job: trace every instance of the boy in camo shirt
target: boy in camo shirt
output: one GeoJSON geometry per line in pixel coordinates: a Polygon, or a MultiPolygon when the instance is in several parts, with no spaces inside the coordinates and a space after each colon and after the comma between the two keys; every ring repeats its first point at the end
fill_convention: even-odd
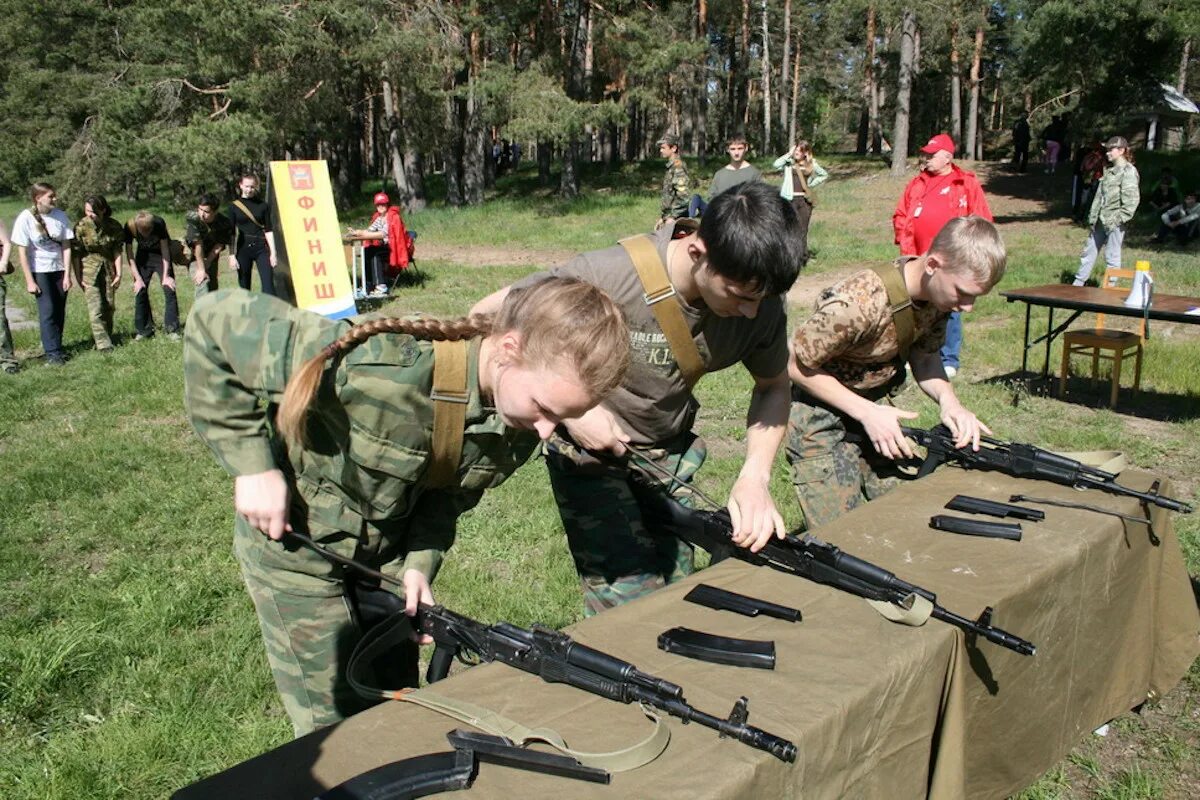
{"type": "MultiPolygon", "coordinates": [[[[789,373],[793,386],[786,450],[796,490],[810,530],[891,489],[897,478],[895,459],[913,457],[911,446],[900,430],[901,421],[919,416],[890,404],[907,379],[896,319],[909,311],[892,308],[881,271],[865,270],[849,277],[820,293],[811,316],[794,332],[789,373]]],[[[925,255],[895,261],[911,306],[912,332],[906,360],[920,388],[939,405],[941,421],[951,429],[958,447],[970,444],[977,450],[980,434],[992,432],[960,403],[943,370],[939,352],[951,311],[971,311],[976,297],[988,293],[1004,275],[1006,251],[994,224],[978,216],[951,219],[936,237],[925,255]]]]}

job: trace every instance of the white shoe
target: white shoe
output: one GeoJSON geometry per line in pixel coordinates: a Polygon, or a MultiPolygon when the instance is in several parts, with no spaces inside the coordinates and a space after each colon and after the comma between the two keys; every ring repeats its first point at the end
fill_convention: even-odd
{"type": "Polygon", "coordinates": [[[388,291],[386,286],[381,284],[375,287],[367,296],[370,298],[382,298],[388,296],[388,291]]]}
{"type": "Polygon", "coordinates": [[[944,365],[943,369],[946,375],[947,379],[953,379],[957,374],[958,368],[948,365],[944,365]]]}

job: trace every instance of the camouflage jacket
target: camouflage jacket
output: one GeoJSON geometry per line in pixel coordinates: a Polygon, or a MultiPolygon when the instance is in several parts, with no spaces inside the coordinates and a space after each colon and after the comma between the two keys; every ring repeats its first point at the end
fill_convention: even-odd
{"type": "Polygon", "coordinates": [[[466,427],[456,489],[433,489],[424,484],[430,464],[433,406],[430,397],[434,357],[432,344],[406,335],[377,334],[341,357],[335,370],[327,370],[309,417],[308,446],[287,448],[273,432],[273,413],[293,372],[361,319],[332,321],[259,293],[228,289],[198,299],[188,320],[184,353],[185,405],[191,424],[230,475],[239,476],[281,468],[292,490],[291,525],[314,536],[359,537],[366,525],[380,531],[387,546],[405,554],[404,569],[418,569],[432,579],[455,534],[457,516],[477,504],[484,490],[499,485],[531,455],[539,441],[533,432],[509,428],[481,397],[478,384],[479,339],[469,346],[466,427]]]}
{"type": "Polygon", "coordinates": [[[669,160],[662,184],[661,195],[661,217],[686,218],[691,197],[691,180],[686,167],[681,159],[676,156],[669,160]]]}
{"type": "Polygon", "coordinates": [[[113,264],[115,260],[121,253],[125,238],[125,231],[121,223],[111,217],[95,220],[85,217],[74,226],[74,244],[78,249],[82,261],[85,266],[93,267],[113,264]]]}
{"type": "Polygon", "coordinates": [[[1126,161],[1120,164],[1114,164],[1105,169],[1097,188],[1090,207],[1088,221],[1091,226],[1099,221],[1106,231],[1111,231],[1129,222],[1133,217],[1140,202],[1139,173],[1134,166],[1126,161]]]}
{"type": "Polygon", "coordinates": [[[184,241],[190,249],[197,243],[201,244],[206,255],[217,244],[228,246],[232,243],[235,231],[232,223],[227,216],[219,212],[215,213],[212,223],[206,223],[201,220],[197,211],[191,210],[185,216],[185,230],[184,241]]]}

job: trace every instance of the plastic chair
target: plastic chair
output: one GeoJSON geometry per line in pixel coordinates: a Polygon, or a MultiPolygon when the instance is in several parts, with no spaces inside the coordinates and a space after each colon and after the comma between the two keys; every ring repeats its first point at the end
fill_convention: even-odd
{"type": "MultiPolygon", "coordinates": [[[[1097,314],[1095,328],[1069,331],[1063,336],[1062,364],[1058,389],[1058,397],[1064,396],[1070,359],[1072,355],[1091,355],[1091,378],[1093,389],[1097,383],[1100,360],[1112,361],[1111,376],[1110,407],[1115,407],[1123,359],[1131,352],[1135,354],[1135,373],[1132,387],[1135,397],[1140,387],[1145,321],[1140,319],[1137,333],[1107,329],[1104,326],[1105,314],[1097,314]]],[[[1132,285],[1135,270],[1108,267],[1105,271],[1101,288],[1116,293],[1128,293],[1131,287],[1120,285],[1121,281],[1127,281],[1132,285]]]]}

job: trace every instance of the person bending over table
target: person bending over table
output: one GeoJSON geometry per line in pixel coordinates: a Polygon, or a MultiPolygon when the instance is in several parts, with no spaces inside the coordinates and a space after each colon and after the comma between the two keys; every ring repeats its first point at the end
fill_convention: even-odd
{"type": "MultiPolygon", "coordinates": [[[[728,499],[736,544],[757,549],[786,530],[769,492],[770,472],[785,431],[788,399],[786,321],[783,296],[798,275],[803,255],[795,212],[774,187],[762,182],[743,183],[715,196],[696,227],[691,221],[668,222],[651,235],[626,239],[625,244],[583,254],[550,273],[580,278],[606,290],[622,308],[631,328],[632,364],[621,386],[601,405],[576,420],[566,421],[562,435],[548,444],[546,462],[589,615],[649,593],[693,571],[693,550],[681,540],[648,531],[632,491],[629,468],[615,465],[605,454],[623,455],[629,443],[677,477],[672,493],[682,502],[691,503],[687,485],[706,457],[704,441],[691,431],[699,405],[691,389],[701,375],[742,363],[755,381],[747,412],[746,459],[728,499]],[[654,295],[675,315],[677,337],[665,332],[645,297],[651,288],[640,279],[633,253],[643,248],[637,260],[667,287],[654,295]],[[692,356],[693,371],[682,367],[692,356]]],[[[473,310],[486,313],[538,275],[481,300],[473,310]]]]}
{"type": "Polygon", "coordinates": [[[788,370],[793,384],[786,453],[808,530],[823,525],[894,486],[899,476],[895,461],[914,457],[910,442],[902,434],[899,422],[919,416],[891,404],[906,381],[906,363],[921,389],[939,405],[941,421],[951,429],[958,447],[969,444],[978,449],[980,434],[992,432],[961,404],[944,372],[939,353],[950,311],[970,311],[977,297],[988,293],[1002,277],[1006,266],[1006,249],[994,225],[980,216],[966,216],[947,221],[924,254],[856,273],[819,293],[812,315],[796,329],[791,345],[793,357],[788,370]]]}
{"type": "MultiPolygon", "coordinates": [[[[184,354],[185,402],[191,424],[234,480],[235,551],[258,616],[275,681],[297,736],[338,721],[368,705],[353,693],[344,674],[347,656],[361,634],[352,621],[344,595],[343,571],[317,554],[279,542],[287,529],[301,532],[341,555],[353,557],[402,581],[407,614],[433,600],[430,585],[455,536],[457,517],[478,503],[483,491],[503,483],[562,421],[582,416],[620,382],[628,361],[628,334],[620,310],[605,293],[579,280],[550,277],[513,292],[494,314],[454,320],[410,319],[373,315],[335,322],[264,295],[238,290],[212,293],[197,301],[187,327],[184,354]],[[460,459],[435,459],[431,452],[452,440],[432,433],[438,406],[463,408],[460,459]],[[460,365],[466,406],[430,398],[438,362],[460,365]]],[[[416,650],[411,647],[411,674],[416,675],[416,650]]]]}

